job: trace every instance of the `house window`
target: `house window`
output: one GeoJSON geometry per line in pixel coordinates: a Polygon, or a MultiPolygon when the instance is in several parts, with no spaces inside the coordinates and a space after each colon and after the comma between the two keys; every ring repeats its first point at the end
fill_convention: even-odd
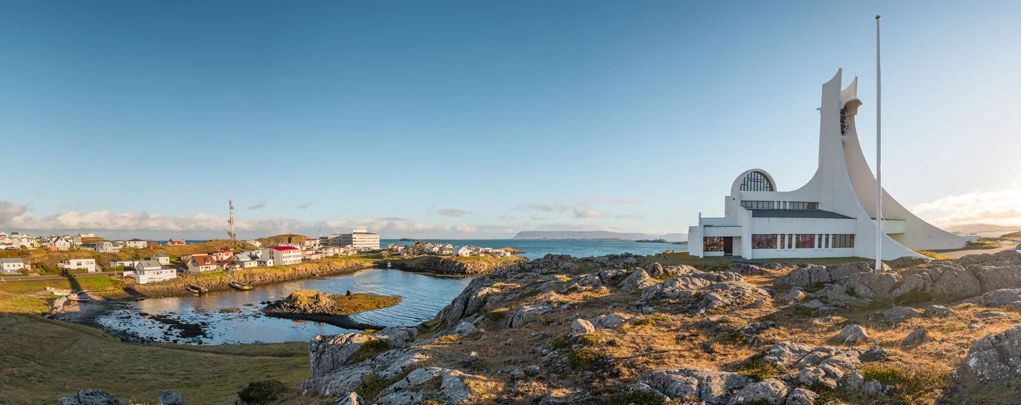
{"type": "Polygon", "coordinates": [[[777,234],[752,234],[752,249],[776,249],[777,243],[777,234]]]}
{"type": "Polygon", "coordinates": [[[796,248],[801,249],[810,249],[815,247],[815,243],[816,235],[814,234],[797,234],[796,248]]]}
{"type": "Polygon", "coordinates": [[[703,252],[724,252],[724,239],[721,237],[703,237],[703,252]]]}

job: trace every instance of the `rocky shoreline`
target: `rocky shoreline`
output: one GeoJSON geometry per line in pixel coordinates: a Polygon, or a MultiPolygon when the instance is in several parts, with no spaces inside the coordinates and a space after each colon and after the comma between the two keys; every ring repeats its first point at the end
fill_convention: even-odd
{"type": "Polygon", "coordinates": [[[270,303],[261,310],[265,314],[274,317],[321,322],[341,327],[346,329],[375,330],[383,329],[383,326],[359,322],[352,319],[350,315],[371,310],[384,308],[396,305],[401,302],[401,297],[381,296],[374,294],[353,294],[349,291],[347,295],[329,294],[307,290],[297,290],[284,299],[270,303]]]}
{"type": "Polygon", "coordinates": [[[424,256],[410,259],[391,261],[392,267],[401,270],[443,277],[469,277],[485,275],[501,270],[522,262],[528,262],[525,258],[516,256],[500,259],[493,258],[489,262],[460,260],[456,257],[438,256],[424,256]]]}

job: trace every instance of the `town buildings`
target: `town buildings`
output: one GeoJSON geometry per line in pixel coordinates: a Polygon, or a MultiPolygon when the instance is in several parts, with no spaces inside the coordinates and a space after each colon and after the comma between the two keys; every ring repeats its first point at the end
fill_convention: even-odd
{"type": "Polygon", "coordinates": [[[209,254],[192,254],[187,262],[187,267],[189,272],[199,272],[214,271],[219,267],[217,263],[209,254]]]}
{"type": "Polygon", "coordinates": [[[0,272],[5,275],[13,275],[20,274],[20,271],[26,269],[26,266],[21,258],[4,258],[0,260],[0,272]]]}
{"type": "Polygon", "coordinates": [[[137,263],[133,272],[124,274],[127,276],[133,276],[138,284],[144,284],[169,280],[177,277],[177,273],[176,269],[163,267],[157,260],[142,260],[137,263]]]}
{"type": "Polygon", "coordinates": [[[148,242],[145,240],[135,238],[130,240],[125,241],[124,246],[128,248],[143,249],[147,247],[148,242]]]}
{"type": "Polygon", "coordinates": [[[841,71],[822,86],[818,162],[817,170],[807,184],[792,191],[780,191],[772,176],[763,169],[748,170],[737,177],[724,201],[724,217],[700,217],[697,225],[689,228],[689,254],[700,257],[721,256],[740,256],[747,259],[849,257],[876,258],[877,216],[882,222],[882,260],[889,260],[906,256],[920,256],[915,250],[957,249],[964,246],[964,239],[929,224],[911,213],[884,190],[882,194],[883,211],[876,216],[877,182],[866,162],[857,136],[855,117],[862,103],[857,97],[857,77],[848,87],[841,89],[841,71]]]}
{"type": "Polygon", "coordinates": [[[87,258],[81,259],[66,259],[58,263],[57,267],[63,271],[80,270],[86,270],[89,272],[96,272],[97,268],[95,259],[87,258]]]}
{"type": "Polygon", "coordinates": [[[281,265],[288,265],[301,263],[302,259],[302,251],[296,247],[288,245],[280,245],[266,249],[265,250],[262,256],[273,259],[273,263],[278,266],[281,265]]]}
{"type": "Polygon", "coordinates": [[[327,238],[327,245],[332,246],[340,246],[342,247],[349,246],[353,248],[357,251],[372,250],[380,250],[380,239],[378,234],[368,232],[367,230],[356,230],[349,234],[343,234],[339,235],[333,234],[327,238]]]}

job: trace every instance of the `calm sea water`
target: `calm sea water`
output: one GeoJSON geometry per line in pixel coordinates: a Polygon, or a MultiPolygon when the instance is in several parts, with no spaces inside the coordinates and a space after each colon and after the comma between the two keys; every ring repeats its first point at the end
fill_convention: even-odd
{"type": "MultiPolygon", "coordinates": [[[[440,278],[394,270],[370,269],[348,275],[289,282],[259,287],[250,291],[226,292],[197,297],[157,298],[125,303],[123,307],[111,310],[97,318],[96,322],[111,334],[156,342],[172,342],[192,344],[208,344],[307,341],[317,335],[356,332],[327,324],[268,317],[259,310],[268,302],[282,299],[297,289],[309,289],[331,293],[362,292],[400,296],[404,299],[398,306],[366,312],[352,317],[359,322],[387,326],[413,326],[432,318],[470,283],[471,278],[440,278]],[[204,334],[199,336],[183,337],[180,329],[173,325],[177,323],[199,325],[204,334]]],[[[604,241],[574,240],[427,240],[433,242],[496,248],[509,247],[523,251],[523,256],[533,259],[549,254],[566,254],[577,257],[597,256],[629,252],[644,255],[661,253],[666,250],[685,250],[683,245],[610,240],[604,241]]],[[[407,244],[412,242],[383,239],[382,244],[395,243],[407,244]]]]}

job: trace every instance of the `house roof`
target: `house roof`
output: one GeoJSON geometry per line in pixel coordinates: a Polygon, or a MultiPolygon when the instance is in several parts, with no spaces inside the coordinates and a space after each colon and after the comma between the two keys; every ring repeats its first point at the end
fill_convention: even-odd
{"type": "Polygon", "coordinates": [[[0,259],[0,263],[5,264],[23,264],[23,260],[20,258],[2,258],[4,259],[0,259]]]}
{"type": "Polygon", "coordinates": [[[203,254],[201,255],[192,255],[192,260],[199,266],[214,265],[217,263],[210,256],[203,254]]]}
{"type": "Polygon", "coordinates": [[[287,245],[281,245],[273,247],[274,250],[281,251],[291,251],[298,250],[296,247],[287,245]]]}
{"type": "Polygon", "coordinates": [[[138,270],[154,268],[156,269],[160,269],[163,267],[157,261],[151,260],[142,260],[135,264],[136,271],[138,270]]]}
{"type": "Polygon", "coordinates": [[[821,210],[784,210],[756,209],[752,211],[752,216],[760,218],[804,218],[827,219],[853,219],[853,218],[833,212],[821,210]]]}
{"type": "Polygon", "coordinates": [[[143,242],[146,240],[135,238],[131,239],[127,241],[143,241],[143,242]]]}

